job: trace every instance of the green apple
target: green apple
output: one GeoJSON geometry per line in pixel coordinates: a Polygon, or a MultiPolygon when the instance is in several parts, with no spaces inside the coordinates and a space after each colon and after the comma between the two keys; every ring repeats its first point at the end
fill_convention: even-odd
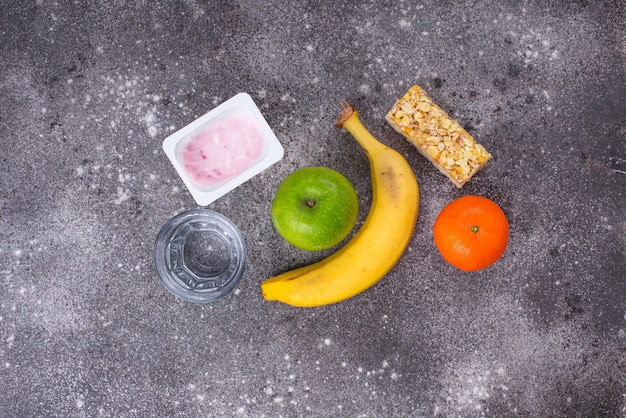
{"type": "Polygon", "coordinates": [[[358,215],[359,207],[357,195],[353,186],[347,178],[337,171],[326,167],[308,167],[296,171],[289,175],[279,186],[272,203],[272,221],[278,233],[288,242],[298,248],[310,251],[317,251],[327,249],[339,243],[350,233],[356,222],[358,215]]]}

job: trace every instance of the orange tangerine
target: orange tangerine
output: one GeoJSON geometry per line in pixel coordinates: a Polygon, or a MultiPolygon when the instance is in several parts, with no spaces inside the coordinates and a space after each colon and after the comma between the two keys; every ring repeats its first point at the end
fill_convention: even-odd
{"type": "Polygon", "coordinates": [[[499,259],[505,251],[508,241],[509,226],[506,216],[500,207],[493,201],[483,197],[470,195],[456,199],[444,207],[435,221],[433,230],[435,244],[445,260],[459,269],[469,272],[478,270],[488,267],[499,259]]]}

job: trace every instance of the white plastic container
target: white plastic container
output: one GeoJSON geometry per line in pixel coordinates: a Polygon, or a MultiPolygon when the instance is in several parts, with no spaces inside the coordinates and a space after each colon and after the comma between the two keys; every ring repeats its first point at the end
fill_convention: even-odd
{"type": "Polygon", "coordinates": [[[163,149],[198,205],[206,206],[282,159],[284,150],[277,138],[251,97],[245,93],[239,93],[165,139],[163,149]]]}

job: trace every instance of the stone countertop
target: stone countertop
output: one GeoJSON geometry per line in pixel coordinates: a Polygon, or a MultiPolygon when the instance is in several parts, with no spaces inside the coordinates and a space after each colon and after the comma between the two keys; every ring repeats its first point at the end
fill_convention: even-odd
{"type": "Polygon", "coordinates": [[[240,416],[261,417],[532,416],[577,417],[626,415],[626,231],[625,14],[622,2],[557,1],[363,2],[236,1],[232,2],[26,2],[11,0],[0,2],[0,253],[2,257],[0,303],[0,416],[240,416]],[[420,211],[414,236],[403,258],[381,282],[358,296],[335,305],[305,309],[263,300],[258,284],[269,277],[324,256],[291,248],[273,229],[269,213],[272,197],[282,179],[298,168],[321,165],[337,169],[353,182],[361,202],[360,222],[365,218],[371,195],[368,160],[353,138],[333,125],[343,98],[359,109],[364,124],[378,139],[401,152],[412,166],[420,184],[420,211]],[[160,283],[153,268],[151,251],[158,230],[173,215],[197,206],[160,147],[167,136],[239,92],[249,92],[286,150],[283,160],[207,207],[231,218],[244,234],[249,254],[244,276],[235,292],[212,304],[194,304],[175,299],[160,283]],[[412,84],[418,84],[493,154],[493,159],[461,190],[454,186],[385,122],[384,115],[412,84]],[[503,207],[511,226],[509,247],[498,263],[477,273],[463,273],[444,262],[433,243],[432,227],[437,214],[451,200],[469,193],[489,197],[503,207]]]}

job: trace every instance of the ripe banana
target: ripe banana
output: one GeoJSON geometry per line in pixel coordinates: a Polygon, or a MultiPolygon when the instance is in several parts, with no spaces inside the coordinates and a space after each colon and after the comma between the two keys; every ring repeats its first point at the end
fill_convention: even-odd
{"type": "Polygon", "coordinates": [[[379,281],[396,263],[404,252],[412,236],[417,218],[419,197],[418,185],[411,167],[401,154],[377,141],[362,124],[355,109],[343,100],[341,114],[336,123],[337,127],[342,127],[349,131],[364,149],[370,162],[373,195],[369,213],[364,223],[357,233],[341,249],[319,262],[290,271],[266,280],[261,285],[264,299],[280,301],[291,305],[305,307],[319,306],[338,302],[359,294],[379,281]]]}

